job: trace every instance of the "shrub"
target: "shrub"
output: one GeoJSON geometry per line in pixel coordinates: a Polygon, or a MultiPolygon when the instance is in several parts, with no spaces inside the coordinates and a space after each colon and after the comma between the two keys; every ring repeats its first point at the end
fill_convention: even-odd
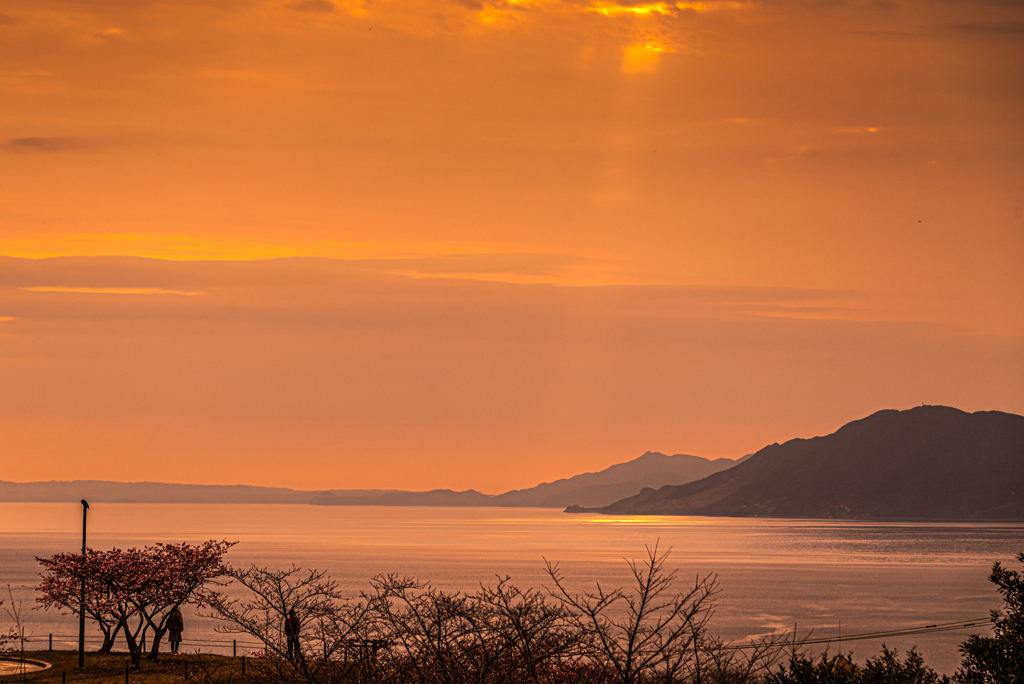
{"type": "MultiPolygon", "coordinates": [[[[954,676],[956,680],[965,684],[1017,684],[1024,681],[1024,580],[1017,571],[1004,569],[999,562],[995,562],[989,580],[996,585],[1004,603],[1003,611],[992,610],[991,619],[994,633],[992,637],[972,635],[959,647],[963,657],[961,667],[954,676]]],[[[1024,565],[1024,552],[1017,554],[1017,560],[1024,565]]]]}

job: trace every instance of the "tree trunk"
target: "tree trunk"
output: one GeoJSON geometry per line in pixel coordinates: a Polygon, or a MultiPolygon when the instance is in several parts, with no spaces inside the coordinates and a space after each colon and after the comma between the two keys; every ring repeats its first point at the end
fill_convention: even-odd
{"type": "Polygon", "coordinates": [[[109,627],[101,623],[100,624],[104,634],[104,639],[103,644],[97,653],[108,653],[111,651],[116,639],[117,635],[121,629],[121,623],[116,624],[116,625],[112,631],[109,627]]]}
{"type": "Polygon", "coordinates": [[[139,643],[136,638],[139,632],[141,632],[142,625],[140,624],[139,628],[135,634],[132,633],[130,628],[126,622],[123,622],[124,632],[129,651],[132,667],[132,669],[137,670],[141,667],[142,652],[139,643]]]}
{"type": "Polygon", "coordinates": [[[164,627],[153,626],[154,631],[151,649],[147,657],[150,660],[158,660],[159,649],[162,638],[166,633],[167,629],[164,627]]]}

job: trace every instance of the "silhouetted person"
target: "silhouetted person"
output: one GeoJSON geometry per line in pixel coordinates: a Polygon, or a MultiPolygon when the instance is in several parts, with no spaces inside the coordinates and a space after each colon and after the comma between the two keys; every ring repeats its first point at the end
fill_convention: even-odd
{"type": "Polygon", "coordinates": [[[293,607],[289,612],[284,624],[284,630],[287,642],[288,658],[291,662],[297,654],[301,656],[301,652],[299,642],[300,622],[293,607]]]}
{"type": "Polygon", "coordinates": [[[183,617],[179,607],[175,606],[168,619],[167,625],[169,632],[169,637],[172,653],[178,653],[179,645],[182,639],[182,634],[184,627],[183,617]]]}

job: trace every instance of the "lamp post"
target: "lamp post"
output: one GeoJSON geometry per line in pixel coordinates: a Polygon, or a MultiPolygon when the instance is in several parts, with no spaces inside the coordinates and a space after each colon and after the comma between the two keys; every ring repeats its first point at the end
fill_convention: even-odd
{"type": "MultiPolygon", "coordinates": [[[[79,640],[79,650],[78,667],[83,670],[84,667],[85,629],[85,596],[86,588],[84,572],[81,578],[80,609],[79,640]]],[[[81,503],[83,507],[82,557],[84,562],[84,557],[86,553],[86,528],[87,512],[89,508],[87,501],[83,499],[81,503]]]]}

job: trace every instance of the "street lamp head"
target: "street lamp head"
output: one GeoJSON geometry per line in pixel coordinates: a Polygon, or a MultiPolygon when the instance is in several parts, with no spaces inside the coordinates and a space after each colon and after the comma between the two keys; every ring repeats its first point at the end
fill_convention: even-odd
{"type": "Polygon", "coordinates": [[[84,509],[89,509],[89,505],[87,501],[83,499],[81,501],[82,506],[83,504],[84,509]]]}

